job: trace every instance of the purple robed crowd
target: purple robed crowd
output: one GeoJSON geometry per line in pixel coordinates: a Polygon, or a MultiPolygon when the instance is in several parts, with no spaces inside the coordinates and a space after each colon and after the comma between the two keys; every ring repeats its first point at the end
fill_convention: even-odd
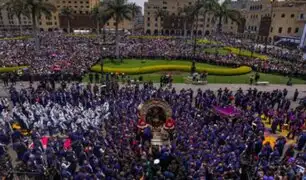
{"type": "Polygon", "coordinates": [[[304,170],[306,159],[305,149],[306,135],[302,130],[306,112],[298,108],[292,109],[290,105],[290,101],[282,91],[264,92],[253,89],[246,91],[239,90],[234,92],[226,88],[215,92],[208,90],[194,92],[190,89],[183,90],[155,88],[150,84],[120,87],[116,82],[112,81],[106,86],[86,85],[75,83],[55,89],[42,86],[25,88],[20,90],[10,89],[10,100],[6,99],[1,100],[0,107],[2,113],[0,138],[1,146],[0,151],[1,163],[0,173],[4,176],[26,176],[41,179],[48,177],[67,179],[160,179],[247,179],[251,177],[255,179],[302,179],[305,174],[304,170]],[[175,121],[175,128],[173,136],[169,145],[157,147],[150,144],[151,131],[146,128],[143,135],[137,134],[137,109],[139,105],[151,99],[162,99],[168,102],[172,109],[173,113],[172,117],[175,121]],[[292,145],[286,137],[279,137],[273,146],[269,143],[264,143],[266,129],[263,121],[270,121],[261,119],[261,114],[270,117],[271,133],[277,131],[276,127],[289,124],[289,138],[296,138],[292,145]],[[229,116],[215,112],[215,107],[239,112],[239,116],[229,116]],[[29,135],[25,135],[21,130],[17,130],[12,126],[18,122],[22,130],[30,130],[29,135]],[[43,135],[50,137],[45,148],[40,139],[43,135]],[[71,141],[71,147],[65,148],[65,141],[68,137],[71,141]],[[12,157],[10,151],[15,151],[18,157],[12,157]],[[13,108],[7,105],[12,100],[13,108]]]}

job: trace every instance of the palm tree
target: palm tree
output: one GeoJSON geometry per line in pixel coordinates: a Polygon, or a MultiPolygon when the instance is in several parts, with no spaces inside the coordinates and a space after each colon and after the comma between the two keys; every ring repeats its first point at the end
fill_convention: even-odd
{"type": "MultiPolygon", "coordinates": [[[[219,6],[218,2],[215,0],[203,0],[199,3],[201,3],[201,7],[200,14],[203,15],[204,22],[203,27],[206,28],[206,16],[208,12],[214,12],[216,8],[217,7],[219,6]]],[[[203,32],[205,32],[204,29],[203,32]]]]}
{"type": "Polygon", "coordinates": [[[109,1],[105,1],[106,12],[115,20],[115,26],[116,44],[116,57],[119,58],[119,38],[118,29],[119,23],[125,20],[125,19],[130,20],[131,20],[131,15],[132,13],[131,8],[131,4],[126,1],[128,0],[107,0],[109,1]]]}
{"type": "Polygon", "coordinates": [[[28,9],[25,8],[26,3],[22,0],[6,0],[8,1],[4,1],[0,6],[0,10],[3,9],[7,9],[11,15],[16,16],[17,18],[20,31],[20,35],[21,35],[23,30],[22,27],[21,20],[21,16],[23,15],[27,17],[29,17],[29,13],[28,9]]]}
{"type": "Polygon", "coordinates": [[[192,17],[193,10],[192,6],[184,6],[184,8],[179,10],[179,15],[183,20],[183,27],[184,35],[184,39],[186,39],[187,35],[187,23],[192,17]]]}
{"type": "Polygon", "coordinates": [[[26,4],[26,10],[27,8],[30,12],[31,13],[32,21],[33,35],[35,39],[35,50],[38,50],[40,46],[37,32],[37,17],[42,14],[43,14],[46,16],[51,16],[52,12],[54,12],[56,11],[56,7],[52,4],[48,2],[46,2],[42,0],[24,0],[26,4]]]}
{"type": "MultiPolygon", "coordinates": [[[[200,11],[202,7],[202,3],[201,5],[200,0],[196,0],[198,1],[194,4],[196,5],[191,6],[191,15],[195,21],[196,22],[194,38],[193,52],[193,56],[195,57],[196,51],[197,41],[198,27],[198,23],[200,11]]],[[[193,28],[193,25],[192,26],[193,28]]],[[[192,33],[193,35],[193,32],[192,33]]]]}
{"type": "Polygon", "coordinates": [[[99,18],[100,14],[99,9],[100,6],[96,6],[92,9],[91,13],[91,17],[95,20],[97,28],[97,34],[100,34],[100,22],[99,18]]]}
{"type": "MultiPolygon", "coordinates": [[[[158,19],[159,23],[157,24],[161,24],[161,19],[167,16],[168,16],[169,13],[167,12],[169,11],[159,8],[155,11],[155,17],[158,19]]],[[[158,33],[160,34],[161,33],[160,26],[158,28],[158,33]]]]}
{"type": "Polygon", "coordinates": [[[70,22],[74,17],[72,8],[68,7],[65,7],[61,9],[61,13],[60,14],[65,17],[67,18],[67,31],[69,35],[71,30],[70,26],[70,22]]]}
{"type": "Polygon", "coordinates": [[[103,39],[105,42],[105,26],[107,22],[111,19],[111,17],[106,10],[105,5],[101,2],[99,5],[94,7],[91,13],[91,17],[96,21],[97,31],[98,35],[100,32],[100,25],[102,25],[103,29],[103,39]]]}
{"type": "Polygon", "coordinates": [[[214,13],[216,18],[218,18],[217,32],[220,33],[221,33],[222,29],[222,21],[223,19],[226,23],[227,22],[229,18],[230,19],[238,24],[240,24],[243,18],[242,18],[241,14],[238,10],[230,9],[229,10],[228,5],[232,2],[229,0],[225,0],[222,4],[218,4],[215,6],[214,13]]]}
{"type": "Polygon", "coordinates": [[[135,19],[136,16],[141,13],[141,7],[136,4],[137,3],[132,3],[130,6],[131,11],[132,25],[132,36],[134,33],[135,19]]]}

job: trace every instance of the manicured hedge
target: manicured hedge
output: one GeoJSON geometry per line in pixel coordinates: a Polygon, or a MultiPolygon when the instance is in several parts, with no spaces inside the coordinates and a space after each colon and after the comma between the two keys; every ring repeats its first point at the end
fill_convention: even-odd
{"type": "Polygon", "coordinates": [[[30,38],[30,36],[19,36],[17,37],[10,37],[0,38],[0,41],[4,41],[15,40],[25,40],[30,38]]]}
{"type": "Polygon", "coordinates": [[[218,44],[218,42],[216,41],[205,39],[198,39],[197,42],[197,44],[218,44]]]}
{"type": "MultiPolygon", "coordinates": [[[[139,74],[152,73],[162,71],[177,71],[190,72],[191,68],[191,66],[185,65],[158,65],[156,66],[137,67],[131,68],[118,68],[104,67],[103,70],[105,72],[121,73],[130,74],[139,74]]],[[[208,72],[208,74],[215,75],[239,75],[248,73],[252,71],[253,70],[249,67],[245,66],[240,66],[242,67],[229,69],[227,68],[209,68],[197,67],[196,70],[198,72],[208,72]]],[[[91,68],[92,71],[97,72],[101,72],[101,69],[100,65],[96,65],[91,68]]]]}
{"type": "MultiPolygon", "coordinates": [[[[240,54],[241,56],[252,57],[257,58],[263,60],[267,60],[268,58],[267,56],[259,54],[254,52],[252,56],[252,52],[247,50],[241,49],[240,54]]],[[[231,47],[225,47],[223,48],[230,51],[234,54],[239,55],[239,48],[231,47]]]]}
{"type": "Polygon", "coordinates": [[[18,71],[16,70],[27,68],[27,66],[18,66],[14,67],[0,67],[0,73],[13,72],[18,71]]]}
{"type": "Polygon", "coordinates": [[[68,34],[65,36],[70,37],[76,37],[91,38],[97,38],[97,35],[95,34],[68,34]]]}
{"type": "Polygon", "coordinates": [[[129,39],[173,39],[173,37],[169,36],[128,36],[129,39]]]}

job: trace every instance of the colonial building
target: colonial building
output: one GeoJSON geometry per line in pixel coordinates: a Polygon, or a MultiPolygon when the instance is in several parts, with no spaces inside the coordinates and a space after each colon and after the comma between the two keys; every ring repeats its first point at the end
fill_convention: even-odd
{"type": "MultiPolygon", "coordinates": [[[[144,32],[147,34],[152,34],[158,35],[156,34],[173,35],[184,35],[183,19],[181,10],[186,6],[194,5],[198,0],[148,0],[144,5],[144,32]],[[157,17],[157,12],[160,8],[168,12],[168,15],[165,17],[157,17]]],[[[196,27],[196,21],[192,20],[193,19],[188,20],[187,25],[187,35],[197,34],[199,36],[216,32],[217,22],[213,21],[214,17],[213,13],[207,13],[205,17],[201,15],[199,16],[197,28],[196,27]]],[[[233,33],[237,32],[238,28],[235,23],[230,20],[229,22],[224,21],[222,26],[223,32],[233,33]]]]}
{"type": "MultiPolygon", "coordinates": [[[[304,26],[306,22],[306,0],[292,1],[282,1],[260,0],[256,1],[246,0],[240,0],[232,2],[229,8],[239,10],[246,20],[242,26],[238,27],[237,23],[230,20],[228,21],[222,20],[222,32],[227,33],[236,34],[245,37],[264,42],[271,41],[269,42],[276,41],[281,37],[288,37],[299,38],[302,34],[304,26]]],[[[183,27],[182,18],[180,18],[180,11],[184,6],[193,5],[197,0],[148,0],[144,5],[144,32],[148,34],[183,35],[183,27]],[[160,9],[168,11],[168,17],[157,17],[156,12],[160,9]]],[[[205,21],[203,16],[199,16],[198,27],[198,31],[195,32],[195,21],[188,21],[187,30],[187,35],[196,34],[201,35],[210,34],[216,32],[218,21],[213,21],[214,17],[213,13],[206,13],[205,21]]]]}
{"type": "Polygon", "coordinates": [[[232,7],[236,9],[238,7],[243,7],[245,8],[239,9],[242,13],[246,20],[244,32],[239,35],[256,40],[260,42],[277,42],[280,38],[284,38],[299,39],[302,35],[303,29],[306,22],[306,0],[294,1],[279,1],[261,0],[259,1],[248,1],[244,6],[242,5],[238,6],[237,4],[244,4],[244,2],[239,1],[232,3],[232,7]]]}
{"type": "MultiPolygon", "coordinates": [[[[54,4],[57,9],[51,16],[47,17],[43,15],[38,18],[38,26],[41,31],[51,31],[61,29],[67,29],[67,21],[64,16],[63,18],[60,14],[61,8],[68,7],[72,9],[75,17],[71,21],[71,29],[95,29],[96,27],[94,20],[90,17],[90,13],[95,6],[101,1],[99,0],[44,0],[50,3],[54,4]]],[[[0,31],[16,31],[20,29],[19,26],[18,21],[16,17],[11,15],[7,10],[4,9],[0,11],[0,31]]],[[[23,29],[32,29],[32,23],[31,18],[29,18],[22,16],[21,24],[23,29]]],[[[132,29],[133,23],[127,20],[120,23],[119,26],[120,29],[132,29]]],[[[112,18],[106,25],[106,29],[115,29],[115,24],[112,18]]]]}

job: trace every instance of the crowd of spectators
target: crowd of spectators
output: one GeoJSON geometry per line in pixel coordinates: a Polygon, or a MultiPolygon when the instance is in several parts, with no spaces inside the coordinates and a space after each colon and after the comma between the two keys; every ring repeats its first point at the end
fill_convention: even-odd
{"type": "MultiPolygon", "coordinates": [[[[102,58],[114,57],[114,38],[111,36],[107,36],[107,42],[103,42],[101,37],[94,38],[78,36],[66,36],[65,34],[48,32],[39,34],[40,40],[40,51],[34,51],[34,39],[20,40],[0,41],[0,66],[7,67],[21,65],[29,65],[32,74],[47,74],[56,71],[60,71],[68,73],[79,73],[86,70],[102,58]]],[[[128,37],[122,37],[120,41],[120,58],[147,58],[180,59],[195,59],[199,62],[206,62],[220,65],[231,66],[236,66],[247,65],[253,67],[253,69],[262,72],[280,73],[285,75],[300,76],[305,76],[306,72],[304,64],[300,60],[295,61],[273,60],[265,61],[250,57],[244,57],[231,54],[226,55],[205,53],[203,49],[211,46],[198,45],[194,54],[193,44],[183,39],[131,39],[128,37]]],[[[225,44],[235,45],[228,40],[225,44]]]]}

